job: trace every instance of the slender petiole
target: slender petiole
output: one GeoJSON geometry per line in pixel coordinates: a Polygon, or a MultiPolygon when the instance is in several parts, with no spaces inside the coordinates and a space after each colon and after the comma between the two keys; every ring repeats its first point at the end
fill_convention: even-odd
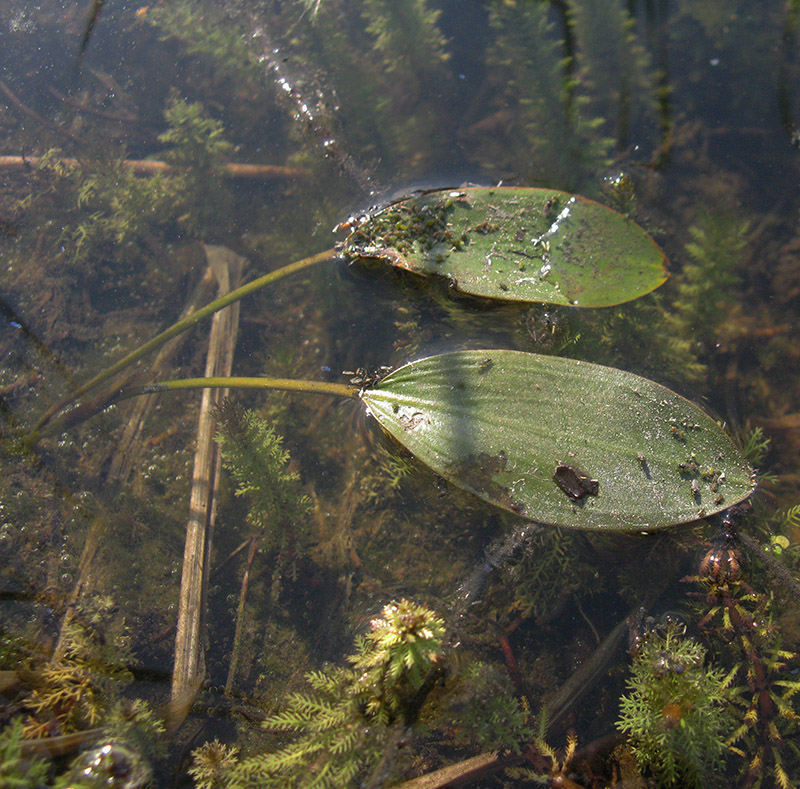
{"type": "Polygon", "coordinates": [[[300,260],[269,273],[246,284],[213,301],[174,324],[118,361],[102,371],[73,391],[46,411],[34,426],[27,438],[29,442],[35,442],[42,433],[42,429],[51,421],[54,416],[76,401],[89,391],[131,365],[175,336],[185,331],[198,322],[248,295],[257,291],[269,284],[296,272],[336,257],[336,250],[329,249],[300,260]]]}

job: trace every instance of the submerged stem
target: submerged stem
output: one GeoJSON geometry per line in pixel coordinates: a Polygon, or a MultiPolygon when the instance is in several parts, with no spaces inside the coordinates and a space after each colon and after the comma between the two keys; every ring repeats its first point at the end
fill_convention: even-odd
{"type": "Polygon", "coordinates": [[[300,270],[333,258],[336,253],[334,249],[329,249],[280,268],[250,282],[213,301],[174,324],[80,386],[50,408],[36,423],[28,437],[29,441],[38,437],[43,427],[57,414],[67,406],[75,402],[87,392],[137,361],[144,356],[203,319],[271,283],[300,270]]]}

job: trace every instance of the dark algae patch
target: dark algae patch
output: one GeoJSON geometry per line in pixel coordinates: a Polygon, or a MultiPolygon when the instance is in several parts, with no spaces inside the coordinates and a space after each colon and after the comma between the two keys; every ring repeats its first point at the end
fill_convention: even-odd
{"type": "Polygon", "coordinates": [[[355,227],[347,238],[344,250],[347,256],[354,259],[361,258],[385,259],[400,266],[404,257],[416,254],[431,255],[434,263],[441,263],[451,250],[460,249],[468,241],[465,233],[456,235],[451,220],[454,198],[442,196],[438,193],[430,200],[421,197],[395,203],[375,213],[353,220],[355,227]]]}

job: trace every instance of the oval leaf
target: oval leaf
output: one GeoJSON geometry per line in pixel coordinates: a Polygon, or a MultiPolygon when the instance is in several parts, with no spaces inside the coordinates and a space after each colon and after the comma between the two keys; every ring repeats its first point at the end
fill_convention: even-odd
{"type": "Polygon", "coordinates": [[[596,202],[551,189],[498,187],[430,192],[394,203],[358,224],[345,241],[344,252],[352,258],[379,259],[420,274],[447,276],[457,290],[473,295],[498,299],[591,307],[609,306],[632,300],[657,288],[667,279],[664,253],[638,225],[620,214],[596,202]]]}
{"type": "Polygon", "coordinates": [[[538,522],[571,528],[614,531],[653,530],[691,521],[721,511],[746,498],[754,488],[753,473],[739,451],[713,419],[690,402],[661,385],[625,371],[570,359],[519,352],[490,350],[456,352],[425,358],[400,368],[361,395],[371,413],[390,434],[442,477],[487,501],[538,522]]]}

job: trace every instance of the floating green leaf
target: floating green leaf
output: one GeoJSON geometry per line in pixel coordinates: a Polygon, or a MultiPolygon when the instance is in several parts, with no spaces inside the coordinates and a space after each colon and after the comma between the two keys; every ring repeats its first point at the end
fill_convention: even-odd
{"type": "Polygon", "coordinates": [[[441,476],[487,501],[538,522],[572,528],[614,531],[653,530],[688,522],[720,511],[748,497],[754,486],[752,470],[722,428],[702,410],[665,387],[625,371],[575,360],[511,351],[460,351],[426,358],[402,366],[361,395],[371,413],[389,433],[441,476]]]}
{"type": "Polygon", "coordinates": [[[457,290],[474,295],[498,299],[594,307],[614,305],[640,297],[661,285],[667,278],[664,253],[648,235],[630,219],[598,203],[552,189],[499,187],[427,192],[392,204],[357,225],[346,240],[344,250],[349,257],[379,259],[418,273],[447,277],[457,290]]]}

